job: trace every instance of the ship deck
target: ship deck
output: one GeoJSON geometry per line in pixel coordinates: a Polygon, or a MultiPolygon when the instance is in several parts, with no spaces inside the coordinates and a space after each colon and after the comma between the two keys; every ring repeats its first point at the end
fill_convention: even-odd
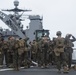
{"type": "MultiPolygon", "coordinates": [[[[58,71],[55,67],[51,67],[44,69],[43,69],[36,67],[32,67],[28,69],[21,68],[19,71],[15,71],[11,68],[7,68],[3,67],[5,68],[0,69],[0,75],[60,75],[58,74],[63,75],[65,75],[62,70],[61,73],[58,73],[58,71]]],[[[72,75],[76,75],[76,71],[72,69],[71,69],[69,73],[67,73],[65,74],[72,75]]]]}

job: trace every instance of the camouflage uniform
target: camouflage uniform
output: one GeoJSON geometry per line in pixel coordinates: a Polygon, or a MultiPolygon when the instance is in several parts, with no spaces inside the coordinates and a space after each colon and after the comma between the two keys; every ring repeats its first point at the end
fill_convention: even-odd
{"type": "Polygon", "coordinates": [[[7,59],[8,63],[8,67],[13,67],[13,56],[14,44],[15,40],[14,37],[10,36],[8,39],[9,50],[8,48],[7,52],[7,56],[9,58],[7,59]]]}
{"type": "Polygon", "coordinates": [[[25,65],[23,66],[26,68],[27,67],[27,63],[28,53],[28,48],[26,48],[25,41],[24,39],[18,39],[20,40],[16,40],[14,46],[14,53],[13,62],[14,68],[15,70],[19,70],[21,66],[25,65]]]}
{"type": "Polygon", "coordinates": [[[37,52],[38,46],[36,41],[34,39],[31,45],[31,59],[36,62],[37,60],[37,52]]]}
{"type": "Polygon", "coordinates": [[[42,45],[41,47],[42,43],[42,40],[41,40],[39,41],[38,42],[38,47],[37,54],[37,58],[38,66],[41,67],[41,62],[42,50],[42,45]]]}
{"type": "Polygon", "coordinates": [[[73,42],[76,41],[76,38],[70,34],[67,34],[65,38],[65,51],[67,58],[66,60],[68,64],[68,68],[70,69],[71,68],[72,60],[72,55],[73,51],[72,47],[74,47],[74,46],[73,42]],[[72,39],[69,38],[72,36],[72,39]]]}
{"type": "Polygon", "coordinates": [[[27,43],[27,39],[24,39],[24,45],[25,43],[24,47],[25,45],[24,54],[24,67],[25,69],[30,67],[31,62],[30,55],[30,51],[29,47],[27,43]]]}
{"type": "Polygon", "coordinates": [[[49,42],[49,49],[48,53],[49,57],[48,59],[48,63],[53,65],[55,61],[55,56],[53,48],[53,41],[51,39],[49,42]]]}
{"type": "Polygon", "coordinates": [[[60,72],[61,68],[61,65],[63,65],[64,71],[67,72],[69,70],[65,68],[67,68],[67,64],[65,58],[66,58],[64,52],[64,45],[65,47],[64,42],[65,41],[63,37],[61,37],[61,32],[59,30],[56,35],[58,36],[58,37],[54,39],[54,46],[55,44],[54,48],[54,52],[56,57],[54,58],[56,58],[56,62],[57,68],[60,72]]]}
{"type": "Polygon", "coordinates": [[[19,59],[20,57],[18,54],[19,44],[19,40],[15,40],[14,47],[13,53],[14,51],[13,58],[13,66],[15,70],[19,70],[20,64],[19,60],[21,59],[19,59]]]}
{"type": "Polygon", "coordinates": [[[41,51],[40,49],[41,53],[40,52],[41,56],[40,54],[41,59],[41,67],[43,68],[47,67],[48,63],[48,59],[49,57],[48,52],[49,48],[48,50],[49,46],[48,37],[44,36],[46,37],[43,37],[40,45],[41,45],[41,49],[40,47],[41,51]]]}

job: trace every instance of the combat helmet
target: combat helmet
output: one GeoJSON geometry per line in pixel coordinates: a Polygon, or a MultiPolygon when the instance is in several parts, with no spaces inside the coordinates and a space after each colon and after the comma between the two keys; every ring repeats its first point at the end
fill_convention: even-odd
{"type": "Polygon", "coordinates": [[[61,31],[57,31],[56,35],[58,36],[62,34],[61,31]]]}
{"type": "Polygon", "coordinates": [[[71,37],[71,34],[66,34],[66,37],[69,38],[71,37]]]}

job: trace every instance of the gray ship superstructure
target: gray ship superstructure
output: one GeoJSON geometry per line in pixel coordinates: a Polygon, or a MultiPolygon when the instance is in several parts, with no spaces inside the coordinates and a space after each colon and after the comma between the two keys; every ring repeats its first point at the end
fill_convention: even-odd
{"type": "Polygon", "coordinates": [[[39,15],[35,15],[37,16],[29,16],[30,21],[29,26],[28,28],[30,29],[26,29],[25,31],[27,38],[28,36],[30,41],[31,41],[35,39],[35,34],[34,34],[36,30],[42,30],[43,28],[42,21],[42,17],[41,19],[39,15]]]}
{"type": "Polygon", "coordinates": [[[27,17],[31,20],[30,21],[29,25],[26,30],[23,30],[23,24],[22,23],[23,19],[21,19],[22,16],[24,12],[30,11],[32,10],[28,10],[20,9],[18,8],[19,4],[19,1],[17,0],[15,0],[14,3],[15,8],[13,9],[8,9],[0,11],[0,18],[10,29],[11,27],[11,31],[10,32],[7,28],[5,31],[1,29],[1,33],[4,38],[7,39],[10,35],[16,37],[17,38],[21,38],[25,39],[27,36],[29,39],[29,41],[31,41],[35,39],[35,35],[34,34],[36,30],[42,30],[43,29],[42,22],[42,18],[38,15],[30,15],[27,17]],[[8,15],[2,11],[13,12],[13,14],[10,14],[8,15]],[[22,14],[19,14],[20,11],[22,14]]]}
{"type": "MultiPolygon", "coordinates": [[[[43,28],[42,22],[42,18],[38,15],[30,15],[29,17],[30,21],[29,26],[27,26],[26,30],[23,30],[23,31],[25,35],[25,36],[29,38],[29,41],[33,41],[35,39],[35,35],[34,34],[36,30],[42,30],[43,28]]],[[[7,40],[9,36],[15,36],[13,37],[18,38],[20,37],[11,30],[7,29],[5,29],[5,30],[1,28],[0,27],[0,32],[5,39],[7,40]]]]}

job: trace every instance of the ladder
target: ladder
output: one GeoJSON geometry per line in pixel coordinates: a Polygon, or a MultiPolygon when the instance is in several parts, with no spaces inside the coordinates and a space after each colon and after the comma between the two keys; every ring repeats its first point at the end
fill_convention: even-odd
{"type": "Polygon", "coordinates": [[[12,29],[12,31],[20,37],[20,38],[25,39],[25,35],[20,28],[20,26],[19,28],[16,22],[17,21],[12,20],[12,18],[6,14],[1,11],[0,12],[0,18],[8,27],[12,29]]]}

